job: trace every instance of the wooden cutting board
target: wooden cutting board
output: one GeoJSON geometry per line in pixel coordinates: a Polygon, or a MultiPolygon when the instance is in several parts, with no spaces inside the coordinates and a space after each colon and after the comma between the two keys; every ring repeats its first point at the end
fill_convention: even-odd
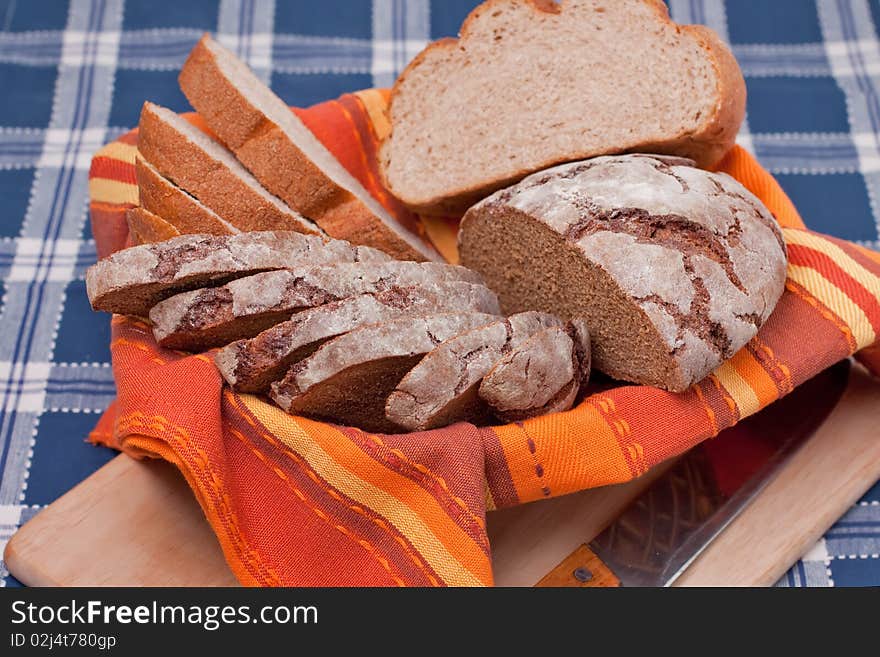
{"type": "MultiPolygon", "coordinates": [[[[5,562],[12,575],[31,586],[167,586],[232,585],[236,583],[223,558],[218,543],[182,476],[165,462],[138,462],[121,455],[34,517],[14,535],[6,547],[5,562]]],[[[880,385],[861,368],[854,366],[846,393],[823,425],[789,461],[771,483],[684,573],[676,585],[741,585],[764,586],[773,584],[880,476],[880,385]]],[[[662,465],[638,480],[490,513],[488,520],[497,585],[533,586],[582,544],[590,540],[663,470],[662,465]]]]}

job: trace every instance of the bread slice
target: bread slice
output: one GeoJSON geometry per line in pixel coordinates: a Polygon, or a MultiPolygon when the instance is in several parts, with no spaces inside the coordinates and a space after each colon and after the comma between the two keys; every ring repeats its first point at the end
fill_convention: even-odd
{"type": "Polygon", "coordinates": [[[234,280],[222,286],[181,293],[154,306],[149,315],[157,342],[164,347],[194,351],[225,345],[235,340],[253,337],[262,331],[291,317],[295,312],[356,295],[381,291],[391,286],[424,285],[446,281],[461,281],[482,284],[482,278],[471,271],[454,265],[403,261],[392,261],[384,263],[347,263],[313,268],[300,266],[292,269],[267,272],[234,280]]]}
{"type": "Polygon", "coordinates": [[[786,247],[776,220],[757,198],[731,176],[699,170],[681,158],[632,154],[600,157],[539,172],[475,205],[464,217],[459,235],[460,262],[482,273],[508,313],[531,308],[555,313],[564,318],[585,317],[591,330],[594,367],[615,378],[680,392],[697,382],[746,344],[771,314],[785,287],[787,260],[786,247]]]}
{"type": "Polygon", "coordinates": [[[282,380],[272,384],[270,395],[279,406],[288,412],[358,427],[367,431],[391,433],[400,429],[385,418],[384,409],[387,397],[406,373],[437,345],[461,333],[497,320],[496,316],[477,313],[437,314],[419,318],[405,318],[382,324],[364,327],[328,341],[313,354],[293,366],[282,380]]]}
{"type": "MultiPolygon", "coordinates": [[[[430,429],[447,425],[457,421],[484,423],[491,417],[488,408],[477,393],[482,378],[505,354],[536,333],[551,327],[561,327],[563,322],[552,314],[527,311],[463,333],[440,344],[428,354],[406,375],[389,395],[385,407],[386,418],[402,429],[412,431],[430,429]]],[[[540,380],[531,384],[540,389],[543,385],[540,380]]]]}
{"type": "Polygon", "coordinates": [[[327,340],[365,325],[381,323],[407,316],[422,316],[445,311],[471,311],[496,315],[500,312],[496,295],[484,286],[460,281],[449,281],[426,286],[393,286],[380,292],[358,295],[297,313],[289,320],[271,327],[250,340],[239,340],[219,350],[214,357],[215,363],[226,381],[235,389],[245,392],[264,392],[272,382],[282,378],[291,365],[308,356],[327,340]]]}
{"type": "Polygon", "coordinates": [[[135,244],[144,244],[164,241],[180,235],[180,231],[161,217],[154,214],[141,207],[133,207],[126,210],[126,219],[130,233],[135,244]]]}
{"type": "Polygon", "coordinates": [[[212,129],[267,189],[302,214],[311,218],[330,236],[380,248],[399,259],[418,260],[442,260],[437,252],[389,213],[335,158],[279,97],[260,81],[244,63],[206,34],[191,52],[179,76],[180,86],[190,102],[212,129]]]}
{"type": "Polygon", "coordinates": [[[99,261],[88,269],[85,276],[87,293],[92,306],[96,310],[129,315],[145,316],[156,303],[183,291],[226,282],[238,277],[269,270],[288,268],[310,263],[316,265],[342,261],[369,262],[377,263],[388,259],[385,254],[369,247],[355,247],[346,242],[334,240],[325,243],[321,238],[288,231],[266,231],[225,236],[203,235],[183,235],[161,242],[136,246],[119,251],[99,261]]]}
{"type": "Polygon", "coordinates": [[[155,167],[138,155],[135,162],[135,170],[139,193],[139,203],[142,208],[162,218],[177,230],[179,234],[234,234],[240,231],[194,197],[160,174],[155,167]]]}
{"type": "Polygon", "coordinates": [[[480,384],[478,397],[498,419],[510,422],[520,421],[543,414],[568,410],[574,403],[581,389],[588,381],[590,370],[590,341],[588,328],[581,319],[562,326],[551,327],[536,333],[510,350],[488,371],[480,384]]]}
{"type": "Polygon", "coordinates": [[[142,108],[138,136],[138,151],[160,173],[240,230],[245,231],[288,230],[312,234],[324,234],[314,223],[297,213],[264,189],[227,149],[203,132],[169,109],[147,102],[142,108]]]}
{"type": "Polygon", "coordinates": [[[413,60],[394,85],[389,110],[393,130],[381,147],[380,160],[387,187],[409,207],[426,214],[459,213],[489,193],[550,165],[605,154],[637,151],[677,154],[692,158],[702,167],[710,167],[731,147],[744,115],[746,90],[743,77],[731,52],[708,27],[674,24],[662,0],[567,0],[561,3],[523,0],[489,0],[472,11],[462,26],[460,39],[445,39],[431,45],[413,60]]]}

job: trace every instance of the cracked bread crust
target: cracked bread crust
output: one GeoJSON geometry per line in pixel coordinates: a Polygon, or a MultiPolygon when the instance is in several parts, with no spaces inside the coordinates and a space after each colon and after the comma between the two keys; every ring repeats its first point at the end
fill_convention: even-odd
{"type": "Polygon", "coordinates": [[[86,271],[86,288],[92,307],[96,310],[131,315],[146,316],[153,305],[180,292],[207,285],[222,283],[237,277],[267,270],[287,268],[309,263],[317,264],[343,260],[366,262],[381,262],[391,259],[380,251],[366,247],[354,247],[343,241],[325,241],[318,237],[291,231],[262,231],[223,236],[202,234],[183,235],[152,244],[144,244],[121,250],[99,261],[86,271]]]}
{"type": "Polygon", "coordinates": [[[125,215],[130,235],[136,244],[146,244],[164,241],[181,235],[180,231],[174,226],[161,217],[139,206],[127,209],[125,215]]]}
{"type": "Polygon", "coordinates": [[[590,322],[596,368],[618,378],[680,391],[699,380],[747,343],[773,311],[785,285],[787,253],[778,224],[761,202],[729,175],[700,170],[682,158],[637,154],[605,157],[558,166],[533,175],[477,204],[466,214],[459,237],[462,263],[483,273],[492,288],[498,290],[505,312],[536,308],[568,316],[585,315],[590,322]],[[517,264],[496,262],[490,252],[503,251],[511,239],[529,240],[531,235],[536,246],[530,252],[510,246],[517,264]],[[595,298],[591,300],[571,289],[560,290],[559,282],[580,276],[595,298]],[[557,283],[545,280],[532,284],[523,277],[549,277],[555,263],[538,263],[538,257],[555,259],[557,283]],[[630,335],[640,346],[623,344],[630,335]],[[614,313],[602,308],[600,302],[614,306],[614,313]],[[545,243],[545,254],[536,244],[545,243]],[[633,353],[639,349],[651,355],[633,353]]]}
{"type": "Polygon", "coordinates": [[[310,356],[291,367],[284,379],[272,384],[270,396],[285,411],[357,427],[369,431],[391,433],[399,431],[399,427],[385,419],[384,409],[387,397],[406,373],[421,360],[423,356],[445,341],[461,333],[497,320],[496,316],[480,313],[444,313],[422,317],[406,318],[355,330],[327,342],[310,356]]]}
{"type": "Polygon", "coordinates": [[[252,337],[264,330],[291,317],[295,312],[357,295],[385,290],[396,285],[417,285],[429,288],[437,282],[461,281],[482,285],[482,277],[460,266],[427,262],[392,261],[376,263],[339,262],[323,266],[299,267],[261,273],[234,280],[222,286],[181,293],[156,304],[149,313],[155,339],[163,347],[195,351],[228,344],[235,340],[252,337]]]}
{"type": "Polygon", "coordinates": [[[326,340],[366,325],[380,323],[408,316],[424,315],[445,311],[469,311],[500,314],[497,296],[486,287],[461,281],[434,284],[431,288],[395,286],[382,291],[355,296],[298,313],[289,320],[273,326],[251,339],[237,341],[218,351],[214,357],[215,363],[226,381],[237,390],[248,392],[261,392],[266,390],[272,382],[282,378],[291,365],[313,353],[326,340]]]}
{"type": "Polygon", "coordinates": [[[484,377],[479,387],[479,396],[496,417],[507,422],[519,421],[549,413],[565,411],[571,408],[589,377],[590,369],[590,338],[586,323],[580,317],[562,326],[549,327],[536,333],[512,349],[499,360],[484,377]]]}
{"type": "Polygon", "coordinates": [[[385,407],[386,417],[401,428],[411,431],[425,430],[443,426],[456,421],[484,422],[492,416],[476,392],[485,373],[490,371],[497,361],[537,332],[552,326],[561,326],[562,322],[556,316],[546,313],[528,311],[479,327],[448,340],[433,350],[403,378],[388,398],[385,407]]]}

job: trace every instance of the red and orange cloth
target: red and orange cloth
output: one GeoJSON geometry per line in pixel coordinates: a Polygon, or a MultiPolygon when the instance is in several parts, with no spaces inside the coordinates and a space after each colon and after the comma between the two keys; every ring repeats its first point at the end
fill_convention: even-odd
{"type": "MultiPolygon", "coordinates": [[[[482,430],[463,423],[430,432],[385,436],[289,416],[260,398],[226,389],[209,355],[191,355],[158,348],[144,322],[116,315],[112,321],[112,359],[119,396],[103,416],[90,439],[139,456],[161,457],[177,465],[194,491],[238,579],[245,585],[491,585],[490,547],[485,529],[485,511],[631,479],[764,407],[825,368],[853,353],[880,374],[880,254],[804,229],[799,214],[773,178],[740,148],[734,148],[720,165],[762,199],[784,227],[790,258],[786,291],[769,321],[749,344],[706,379],[680,395],[644,386],[624,386],[593,394],[572,411],[482,430]]],[[[381,187],[374,165],[377,140],[387,131],[385,92],[369,90],[297,112],[351,172],[397,215],[405,212],[381,187]]],[[[93,160],[90,178],[92,223],[100,255],[126,245],[125,209],[138,201],[133,168],[136,134],[130,133],[102,149],[93,160]]],[[[419,224],[446,256],[454,253],[456,222],[432,219],[419,224]]]]}

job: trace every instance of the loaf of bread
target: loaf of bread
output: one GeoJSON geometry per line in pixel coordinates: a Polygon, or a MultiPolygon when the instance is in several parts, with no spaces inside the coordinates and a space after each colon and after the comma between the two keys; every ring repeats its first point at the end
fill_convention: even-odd
{"type": "Polygon", "coordinates": [[[784,288],[787,254],[779,225],[759,200],[729,175],[702,171],[681,158],[635,154],[603,157],[562,165],[532,175],[512,187],[497,192],[470,209],[462,221],[458,244],[463,264],[482,273],[490,287],[498,293],[505,313],[534,309],[557,313],[564,318],[585,317],[591,333],[594,368],[618,379],[681,391],[701,379],[750,340],[773,310],[784,288]]]}
{"type": "MultiPolygon", "coordinates": [[[[532,336],[550,327],[560,327],[562,323],[555,315],[531,311],[527,311],[463,333],[440,344],[406,374],[388,397],[385,407],[386,419],[403,429],[413,431],[441,427],[457,421],[485,423],[492,417],[489,409],[477,393],[481,380],[503,356],[532,336]]],[[[533,378],[530,383],[537,388],[543,388],[543,381],[533,378]]]]}
{"type": "Polygon", "coordinates": [[[139,203],[140,207],[158,216],[177,230],[179,234],[234,234],[240,232],[237,228],[225,220],[197,199],[164,177],[148,162],[138,155],[135,164],[135,171],[139,194],[139,203]]]}
{"type": "Polygon", "coordinates": [[[164,241],[180,235],[180,231],[174,226],[161,217],[141,207],[134,207],[126,210],[126,220],[131,237],[135,244],[144,244],[164,241]]]}
{"type": "Polygon", "coordinates": [[[272,382],[282,378],[291,365],[305,358],[327,340],[366,325],[381,323],[408,316],[421,316],[448,311],[471,311],[492,314],[500,313],[497,296],[484,286],[461,281],[437,282],[429,286],[393,286],[378,292],[354,296],[297,313],[289,320],[273,326],[251,339],[237,341],[219,350],[214,357],[214,361],[227,383],[241,392],[264,392],[272,382]]]}
{"type": "Polygon", "coordinates": [[[241,231],[287,230],[313,234],[324,234],[315,224],[290,208],[263,188],[226,148],[169,109],[147,102],[142,108],[138,136],[138,152],[163,176],[196,198],[203,204],[241,231]]]}
{"type": "Polygon", "coordinates": [[[183,292],[156,304],[149,312],[154,338],[164,347],[194,351],[225,345],[239,339],[254,337],[260,332],[291,317],[295,312],[361,294],[379,292],[391,286],[416,285],[425,288],[439,282],[460,281],[482,284],[482,277],[460,266],[428,262],[392,261],[376,263],[341,263],[330,266],[311,267],[301,266],[291,269],[266,272],[237,279],[218,287],[183,292]]]}
{"type": "Polygon", "coordinates": [[[272,384],[270,395],[277,404],[286,411],[357,427],[369,431],[391,433],[400,429],[386,419],[384,411],[387,397],[406,373],[427,353],[446,340],[474,328],[495,321],[496,316],[478,313],[448,313],[415,318],[409,317],[377,325],[360,328],[328,341],[310,356],[292,366],[283,379],[272,384]]]}
{"type": "Polygon", "coordinates": [[[672,22],[662,0],[567,0],[561,4],[544,0],[490,0],[474,9],[462,26],[460,39],[445,39],[430,45],[410,63],[394,85],[389,110],[393,130],[381,146],[380,162],[387,187],[407,205],[425,214],[459,214],[478,199],[535,171],[559,163],[605,154],[639,151],[687,155],[704,168],[714,164],[732,146],[745,112],[745,83],[733,55],[710,29],[695,25],[679,26],[672,22]]]}
{"type": "Polygon", "coordinates": [[[231,52],[206,35],[191,52],[179,76],[180,88],[209,126],[266,188],[300,213],[311,218],[332,237],[377,247],[400,259],[415,260],[442,260],[437,252],[389,213],[334,157],[279,97],[274,94],[250,69],[231,52]]]}
{"type": "Polygon", "coordinates": [[[521,421],[536,416],[570,409],[590,375],[590,338],[586,323],[577,319],[564,326],[553,326],[538,332],[514,347],[497,361],[479,385],[478,396],[496,418],[509,422],[521,421]]]}
{"type": "Polygon", "coordinates": [[[334,240],[325,243],[321,238],[288,231],[264,231],[225,236],[205,235],[183,235],[154,244],[144,244],[119,251],[99,261],[87,270],[85,279],[88,297],[94,310],[145,317],[155,304],[183,291],[226,282],[235,278],[270,270],[343,261],[366,262],[379,262],[389,259],[383,252],[367,247],[355,247],[346,242],[334,240]]]}

